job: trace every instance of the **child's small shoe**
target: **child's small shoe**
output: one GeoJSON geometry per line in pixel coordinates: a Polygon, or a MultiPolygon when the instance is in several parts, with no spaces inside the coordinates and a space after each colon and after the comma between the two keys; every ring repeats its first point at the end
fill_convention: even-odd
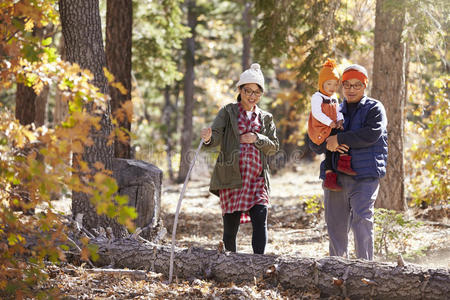
{"type": "Polygon", "coordinates": [[[338,161],[337,167],[337,171],[352,176],[357,175],[357,173],[352,169],[351,164],[351,156],[347,155],[341,155],[338,161]]]}
{"type": "Polygon", "coordinates": [[[323,183],[323,188],[327,189],[331,191],[341,191],[342,189],[342,187],[341,186],[337,184],[337,174],[333,172],[328,172],[324,175],[326,175],[325,179],[323,183]]]}

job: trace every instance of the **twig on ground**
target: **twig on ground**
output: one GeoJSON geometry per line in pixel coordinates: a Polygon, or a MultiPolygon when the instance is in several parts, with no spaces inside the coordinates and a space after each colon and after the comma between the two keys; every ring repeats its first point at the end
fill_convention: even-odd
{"type": "MultiPolygon", "coordinates": [[[[71,238],[66,235],[66,237],[68,240],[69,241],[76,247],[80,254],[82,251],[82,250],[71,238]]],[[[92,268],[94,268],[95,267],[92,262],[88,259],[87,261],[92,268]]]]}
{"type": "Polygon", "coordinates": [[[183,198],[190,175],[198,155],[203,143],[203,140],[201,139],[199,144],[195,153],[195,155],[191,163],[187,174],[185,180],[180,196],[177,206],[175,216],[173,227],[172,236],[171,253],[170,257],[169,276],[169,283],[171,283],[173,274],[173,263],[174,255],[175,239],[179,213],[181,207],[181,203],[183,198]]]}

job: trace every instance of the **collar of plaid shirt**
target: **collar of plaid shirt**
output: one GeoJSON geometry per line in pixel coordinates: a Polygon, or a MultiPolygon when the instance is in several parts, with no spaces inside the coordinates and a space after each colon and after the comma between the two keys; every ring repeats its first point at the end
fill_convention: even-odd
{"type": "Polygon", "coordinates": [[[259,121],[257,118],[258,115],[259,117],[260,111],[260,110],[258,106],[256,104],[255,106],[253,110],[254,111],[248,111],[244,110],[241,104],[242,103],[238,103],[239,110],[240,114],[242,114],[248,118],[246,119],[248,119],[253,122],[256,118],[256,123],[260,124],[259,123],[259,121]]]}

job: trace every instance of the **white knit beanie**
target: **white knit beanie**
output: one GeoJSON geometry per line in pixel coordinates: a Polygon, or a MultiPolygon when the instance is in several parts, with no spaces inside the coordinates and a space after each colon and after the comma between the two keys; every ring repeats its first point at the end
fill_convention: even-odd
{"type": "Polygon", "coordinates": [[[264,92],[264,78],[262,72],[258,63],[253,63],[250,68],[246,70],[240,75],[240,79],[236,85],[236,87],[239,87],[245,84],[251,83],[255,83],[259,85],[262,89],[264,92]]]}
{"type": "Polygon", "coordinates": [[[355,70],[364,74],[367,79],[368,77],[368,73],[365,67],[362,66],[357,64],[353,64],[345,68],[343,73],[344,73],[350,70],[355,70]]]}

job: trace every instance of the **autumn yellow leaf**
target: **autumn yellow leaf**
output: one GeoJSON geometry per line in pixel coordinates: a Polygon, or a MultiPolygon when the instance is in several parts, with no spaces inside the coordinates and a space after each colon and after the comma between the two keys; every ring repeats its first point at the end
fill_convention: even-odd
{"type": "Polygon", "coordinates": [[[97,183],[101,183],[105,181],[108,177],[105,174],[101,173],[96,173],[94,176],[95,182],[97,183]]]}
{"type": "Polygon", "coordinates": [[[90,252],[89,252],[88,248],[84,247],[83,246],[81,253],[81,260],[86,261],[88,261],[90,252]]]}
{"type": "Polygon", "coordinates": [[[111,131],[111,132],[108,138],[107,146],[109,146],[113,145],[113,144],[115,141],[115,131],[111,131]]]}
{"type": "Polygon", "coordinates": [[[116,132],[118,141],[124,143],[128,143],[129,141],[129,135],[125,132],[122,130],[118,129],[116,132]]]}
{"type": "Polygon", "coordinates": [[[22,131],[22,132],[27,138],[30,142],[34,142],[36,140],[36,136],[30,131],[24,128],[22,131]]]}
{"type": "Polygon", "coordinates": [[[44,87],[44,83],[41,81],[39,81],[39,82],[33,85],[33,89],[37,96],[38,95],[40,94],[44,87]]]}
{"type": "Polygon", "coordinates": [[[104,164],[98,161],[94,163],[94,167],[98,170],[103,170],[104,168],[104,164]]]}
{"type": "Polygon", "coordinates": [[[114,82],[115,78],[113,74],[110,72],[108,70],[105,66],[103,69],[106,79],[107,77],[108,82],[114,82]]]}
{"type": "Polygon", "coordinates": [[[122,85],[123,84],[119,82],[115,82],[110,85],[118,89],[121,94],[126,95],[127,93],[127,89],[122,85]]]}
{"type": "Polygon", "coordinates": [[[120,108],[118,109],[114,112],[115,119],[116,118],[119,122],[123,122],[125,117],[125,114],[124,109],[120,108]]]}
{"type": "Polygon", "coordinates": [[[19,131],[17,132],[16,133],[15,139],[14,137],[16,147],[20,148],[24,148],[23,147],[25,143],[26,142],[25,137],[23,134],[23,132],[19,131]]]}
{"type": "Polygon", "coordinates": [[[75,153],[82,153],[84,148],[83,147],[82,143],[78,140],[74,140],[76,141],[73,141],[72,146],[72,151],[75,153]]]}
{"type": "Polygon", "coordinates": [[[85,172],[89,172],[90,169],[89,168],[88,164],[84,161],[79,161],[79,163],[81,171],[87,173],[85,172]]]}
{"type": "Polygon", "coordinates": [[[128,120],[128,122],[130,122],[132,121],[133,111],[133,104],[131,100],[127,101],[122,104],[122,108],[123,108],[127,116],[128,120]]]}
{"type": "Polygon", "coordinates": [[[34,27],[34,23],[32,19],[28,19],[25,23],[24,27],[25,31],[32,32],[32,31],[34,27]]]}

